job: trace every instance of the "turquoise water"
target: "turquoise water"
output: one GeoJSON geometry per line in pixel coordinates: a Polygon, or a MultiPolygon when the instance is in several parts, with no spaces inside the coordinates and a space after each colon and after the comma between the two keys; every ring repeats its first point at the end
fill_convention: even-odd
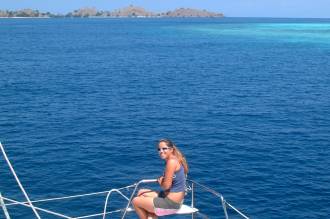
{"type": "Polygon", "coordinates": [[[186,28],[186,31],[195,32],[199,32],[200,34],[213,35],[216,37],[240,36],[245,39],[251,40],[253,39],[263,41],[267,41],[297,43],[301,42],[303,43],[307,43],[324,44],[329,46],[330,30],[330,23],[259,23],[249,24],[243,23],[245,24],[223,24],[201,25],[191,26],[186,28]]]}
{"type": "MultiPolygon", "coordinates": [[[[209,186],[222,193],[228,201],[252,218],[327,218],[330,214],[329,208],[330,102],[330,20],[306,19],[256,19],[224,18],[220,19],[0,19],[0,134],[0,140],[4,144],[16,170],[32,199],[101,191],[130,184],[144,178],[153,178],[162,174],[162,163],[155,148],[157,139],[165,137],[173,139],[186,155],[191,169],[189,177],[209,186]]],[[[72,216],[101,212],[104,197],[38,205],[72,216]]],[[[5,163],[0,160],[0,190],[3,195],[24,201],[5,163]]],[[[221,208],[212,209],[217,200],[200,193],[195,204],[211,218],[223,218],[221,208]]],[[[32,212],[21,207],[10,207],[9,211],[14,218],[32,218],[32,212]]]]}

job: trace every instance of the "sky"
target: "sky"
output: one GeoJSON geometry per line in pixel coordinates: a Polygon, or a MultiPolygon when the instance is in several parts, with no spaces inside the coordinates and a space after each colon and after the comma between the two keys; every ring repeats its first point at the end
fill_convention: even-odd
{"type": "Polygon", "coordinates": [[[116,1],[112,0],[0,0],[0,10],[15,10],[27,8],[36,9],[43,12],[62,13],[64,14],[71,11],[84,7],[94,7],[99,10],[112,10],[132,5],[143,7],[147,10],[157,12],[162,12],[181,7],[201,9],[205,9],[214,12],[219,12],[223,13],[228,17],[273,17],[296,18],[330,18],[330,0],[119,0],[116,1]]]}

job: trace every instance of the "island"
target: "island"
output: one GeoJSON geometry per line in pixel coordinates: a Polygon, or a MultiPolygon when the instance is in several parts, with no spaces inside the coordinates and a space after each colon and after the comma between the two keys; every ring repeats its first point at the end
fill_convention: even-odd
{"type": "Polygon", "coordinates": [[[62,18],[66,17],[69,18],[73,17],[80,18],[135,18],[160,18],[165,17],[171,18],[182,17],[180,18],[189,17],[206,17],[211,18],[220,17],[224,17],[224,13],[209,12],[211,11],[197,9],[187,8],[180,8],[170,11],[156,13],[156,12],[149,11],[140,6],[129,5],[129,6],[111,11],[99,10],[93,7],[86,7],[75,10],[66,14],[62,14],[58,13],[56,14],[48,12],[40,12],[39,10],[29,9],[24,9],[15,11],[5,10],[0,10],[0,17],[3,18],[62,18]]]}

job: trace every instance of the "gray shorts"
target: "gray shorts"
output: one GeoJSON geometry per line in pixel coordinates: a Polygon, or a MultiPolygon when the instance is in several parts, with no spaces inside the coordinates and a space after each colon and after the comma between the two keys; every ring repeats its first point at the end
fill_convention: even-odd
{"type": "Polygon", "coordinates": [[[153,200],[155,214],[158,216],[162,216],[167,215],[174,214],[180,209],[181,205],[181,203],[177,203],[166,197],[164,197],[164,193],[160,192],[159,195],[159,197],[155,197],[153,200]]]}

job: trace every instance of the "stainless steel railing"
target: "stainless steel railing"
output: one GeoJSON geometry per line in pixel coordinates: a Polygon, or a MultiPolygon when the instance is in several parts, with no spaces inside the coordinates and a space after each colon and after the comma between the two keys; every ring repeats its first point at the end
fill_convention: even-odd
{"type": "Polygon", "coordinates": [[[210,193],[216,197],[217,198],[218,198],[223,208],[224,214],[226,219],[229,219],[227,208],[228,207],[235,211],[237,213],[241,216],[246,219],[249,219],[249,217],[244,214],[232,205],[227,202],[224,198],[222,194],[204,185],[193,180],[188,179],[187,181],[191,183],[191,193],[192,206],[194,206],[194,193],[195,185],[199,186],[200,187],[204,190],[210,193]]]}

